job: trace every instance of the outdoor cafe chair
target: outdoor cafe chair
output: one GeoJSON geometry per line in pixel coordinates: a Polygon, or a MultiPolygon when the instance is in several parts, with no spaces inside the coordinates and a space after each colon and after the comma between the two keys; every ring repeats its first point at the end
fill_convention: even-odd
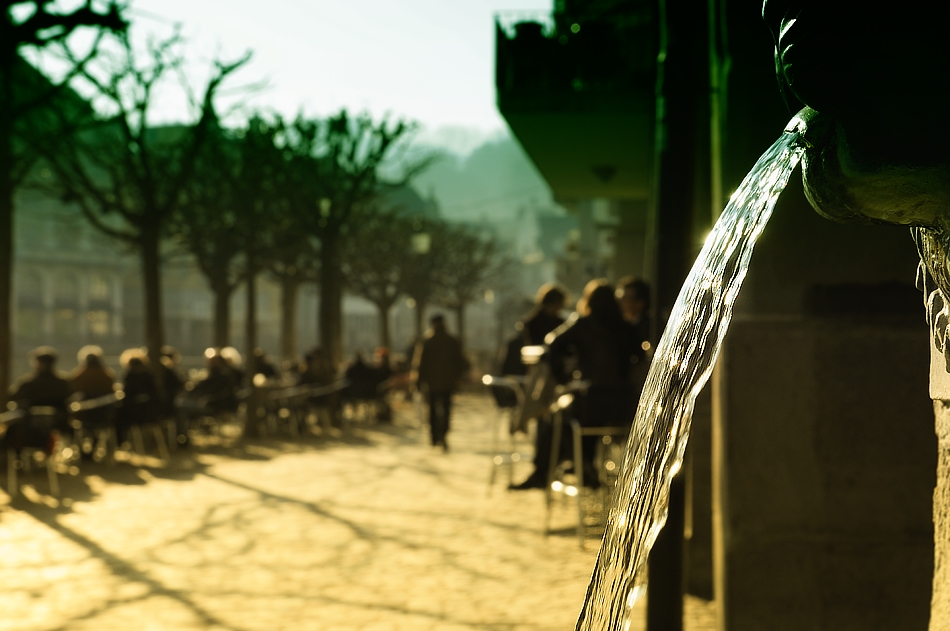
{"type": "MultiPolygon", "coordinates": [[[[600,498],[600,513],[605,516],[608,508],[629,426],[620,415],[624,410],[623,405],[613,408],[593,405],[588,409],[597,425],[583,425],[576,417],[568,419],[567,413],[571,406],[580,404],[578,394],[591,394],[591,385],[586,382],[575,382],[558,388],[557,397],[550,410],[553,417],[553,433],[545,497],[546,507],[544,529],[545,535],[549,534],[552,508],[555,496],[575,498],[577,513],[576,531],[580,548],[584,550],[589,519],[587,508],[594,498],[600,498]],[[572,431],[571,460],[559,463],[563,429],[569,423],[572,431]],[[585,471],[583,441],[584,437],[596,437],[593,468],[585,471]],[[588,475],[598,476],[595,480],[584,479],[588,475]]],[[[590,403],[591,397],[583,397],[585,403],[590,403]]]]}
{"type": "Polygon", "coordinates": [[[80,452],[84,449],[84,443],[87,436],[91,439],[91,455],[94,459],[98,454],[114,463],[114,455],[118,447],[115,419],[117,403],[121,400],[123,393],[120,391],[90,399],[75,401],[70,404],[71,423],[75,429],[75,442],[80,452]]]}
{"type": "Polygon", "coordinates": [[[61,460],[60,450],[62,446],[57,425],[60,420],[61,410],[47,406],[35,406],[25,409],[17,409],[0,415],[0,421],[6,429],[5,441],[7,445],[7,484],[9,496],[14,497],[19,493],[17,469],[29,470],[34,460],[41,461],[47,473],[50,494],[55,497],[59,497],[60,491],[57,474],[57,468],[61,460]]]}
{"type": "Polygon", "coordinates": [[[500,376],[484,375],[481,382],[490,388],[495,396],[497,413],[492,422],[490,454],[492,459],[488,484],[489,495],[493,488],[499,468],[507,468],[508,484],[512,485],[515,464],[528,456],[522,452],[516,440],[519,428],[519,421],[524,403],[524,376],[500,376]]]}

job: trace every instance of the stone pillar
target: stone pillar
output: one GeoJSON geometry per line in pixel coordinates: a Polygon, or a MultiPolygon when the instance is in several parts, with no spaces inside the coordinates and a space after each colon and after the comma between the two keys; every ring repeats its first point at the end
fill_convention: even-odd
{"type": "Polygon", "coordinates": [[[905,228],[843,225],[823,220],[809,209],[798,180],[791,181],[756,249],[727,340],[714,400],[715,590],[720,612],[719,631],[925,631],[928,627],[933,576],[933,492],[937,463],[932,404],[927,394],[929,354],[927,329],[920,292],[912,286],[918,256],[905,228]]]}
{"type": "Polygon", "coordinates": [[[722,413],[723,434],[717,479],[722,503],[721,531],[717,533],[722,565],[716,592],[723,612],[721,631],[884,630],[921,631],[927,628],[933,539],[930,517],[936,446],[928,418],[931,412],[922,391],[926,378],[926,349],[919,321],[857,322],[845,318],[782,323],[751,320],[734,323],[725,371],[728,381],[722,413]]]}
{"type": "Polygon", "coordinates": [[[684,562],[685,584],[687,593],[709,600],[713,599],[713,553],[711,480],[712,476],[711,412],[710,387],[708,386],[697,399],[692,418],[690,435],[684,466],[686,481],[686,520],[684,534],[684,562]]]}
{"type": "Polygon", "coordinates": [[[938,453],[936,483],[933,499],[934,545],[934,571],[931,610],[930,631],[941,631],[950,628],[950,378],[945,357],[939,352],[931,338],[930,393],[934,401],[936,435],[938,443],[938,453]]]}
{"type": "Polygon", "coordinates": [[[941,631],[950,628],[950,401],[946,400],[934,401],[938,447],[937,481],[934,496],[934,541],[935,545],[934,574],[931,612],[930,631],[941,631]]]}

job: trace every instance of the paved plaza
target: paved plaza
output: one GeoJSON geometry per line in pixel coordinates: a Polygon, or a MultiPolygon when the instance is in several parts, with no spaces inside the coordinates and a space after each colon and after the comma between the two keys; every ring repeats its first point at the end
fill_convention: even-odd
{"type": "MultiPolygon", "coordinates": [[[[544,508],[541,491],[506,492],[506,474],[488,491],[490,428],[495,414],[489,397],[471,394],[459,396],[448,455],[429,447],[415,407],[403,404],[392,425],[354,424],[346,431],[295,439],[230,440],[220,436],[174,454],[171,463],[136,456],[115,465],[84,465],[80,475],[62,476],[63,501],[52,499],[42,470],[23,476],[24,492],[12,501],[0,492],[0,630],[295,630],[368,631],[485,630],[530,631],[574,629],[600,541],[592,535],[581,552],[572,525],[573,508],[565,504],[554,514],[554,534],[541,536],[544,508]]],[[[688,631],[713,631],[711,604],[691,598],[687,601],[688,631]]]]}

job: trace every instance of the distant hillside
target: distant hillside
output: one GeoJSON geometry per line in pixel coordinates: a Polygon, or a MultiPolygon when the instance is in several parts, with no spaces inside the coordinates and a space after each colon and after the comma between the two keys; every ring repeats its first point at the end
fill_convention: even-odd
{"type": "Polygon", "coordinates": [[[425,199],[433,195],[439,203],[442,216],[451,221],[493,220],[513,216],[517,209],[532,201],[539,206],[553,206],[550,189],[515,140],[507,136],[481,144],[465,158],[447,153],[414,181],[413,186],[425,199]]]}

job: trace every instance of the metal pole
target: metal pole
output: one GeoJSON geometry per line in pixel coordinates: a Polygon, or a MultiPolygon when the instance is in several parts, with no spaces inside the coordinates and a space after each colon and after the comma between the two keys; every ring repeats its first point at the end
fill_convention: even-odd
{"type": "MultiPolygon", "coordinates": [[[[698,249],[698,239],[709,225],[710,190],[709,14],[706,6],[683,0],[659,0],[660,53],[658,59],[654,216],[653,220],[655,245],[654,280],[656,284],[658,331],[664,326],[698,249]]],[[[685,515],[685,483],[681,474],[672,481],[667,521],[654,546],[649,559],[647,600],[647,631],[683,631],[683,546],[685,515]]]]}

